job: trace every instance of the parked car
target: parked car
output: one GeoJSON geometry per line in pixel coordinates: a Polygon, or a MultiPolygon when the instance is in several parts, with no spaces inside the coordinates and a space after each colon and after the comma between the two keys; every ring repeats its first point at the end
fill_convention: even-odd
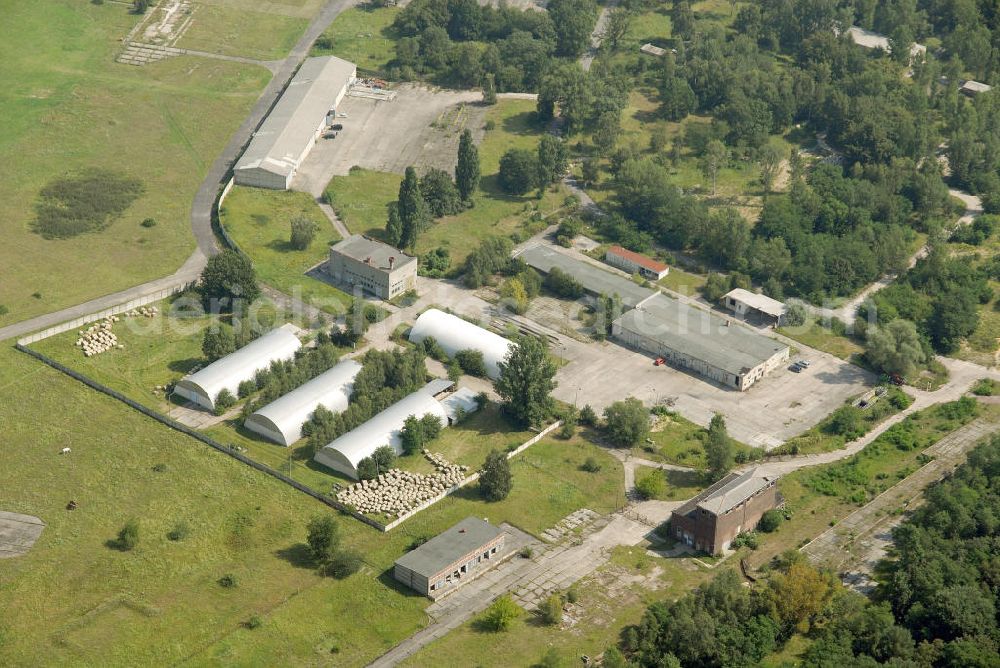
{"type": "Polygon", "coordinates": [[[799,373],[803,370],[803,367],[799,366],[796,362],[795,364],[793,364],[788,367],[792,372],[799,373]]]}
{"type": "Polygon", "coordinates": [[[812,361],[803,359],[804,360],[799,360],[797,363],[804,368],[808,368],[811,364],[811,362],[812,361]]]}
{"type": "Polygon", "coordinates": [[[661,357],[659,357],[654,360],[654,365],[657,366],[661,366],[665,364],[665,360],[661,357]]]}
{"type": "Polygon", "coordinates": [[[341,124],[333,124],[330,129],[334,131],[339,131],[343,130],[343,125],[341,124]]]}

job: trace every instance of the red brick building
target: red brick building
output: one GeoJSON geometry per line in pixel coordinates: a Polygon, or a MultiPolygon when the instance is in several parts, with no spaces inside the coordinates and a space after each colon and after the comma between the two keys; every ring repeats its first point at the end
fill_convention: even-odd
{"type": "Polygon", "coordinates": [[[776,485],[777,476],[767,476],[755,469],[742,473],[731,473],[714,484],[673,512],[670,521],[670,531],[675,538],[698,550],[718,555],[728,549],[733,539],[741,532],[753,530],[765,512],[781,505],[782,499],[776,485]]]}

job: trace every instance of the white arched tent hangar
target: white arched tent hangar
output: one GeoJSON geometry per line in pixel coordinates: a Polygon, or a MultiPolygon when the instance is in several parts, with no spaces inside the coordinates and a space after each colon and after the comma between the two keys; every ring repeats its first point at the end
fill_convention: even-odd
{"type": "Polygon", "coordinates": [[[286,324],[265,334],[243,347],[211,364],[195,373],[185,377],[176,383],[173,393],[191,401],[209,410],[214,410],[216,398],[223,389],[229,390],[236,397],[240,382],[252,379],[257,371],[268,368],[273,361],[290,359],[302,345],[295,333],[296,327],[286,324]]]}
{"type": "Polygon", "coordinates": [[[418,317],[409,334],[409,340],[414,343],[420,343],[428,337],[433,337],[449,357],[461,350],[470,349],[479,351],[483,354],[488,376],[492,379],[499,378],[499,363],[505,358],[513,344],[505,338],[454,315],[435,309],[429,309],[418,317]]]}
{"type": "Polygon", "coordinates": [[[336,413],[346,410],[352,392],[354,379],[362,368],[361,364],[353,360],[343,360],[330,369],[253,413],[243,424],[246,428],[284,446],[289,446],[302,437],[302,427],[320,405],[336,413]]]}
{"type": "Polygon", "coordinates": [[[389,444],[398,455],[402,452],[400,434],[407,418],[412,415],[419,418],[427,414],[437,415],[444,425],[448,425],[448,417],[440,402],[423,390],[419,390],[386,409],[355,429],[339,437],[321,449],[313,458],[318,462],[330,468],[357,479],[357,466],[361,460],[371,455],[379,447],[389,444]]]}

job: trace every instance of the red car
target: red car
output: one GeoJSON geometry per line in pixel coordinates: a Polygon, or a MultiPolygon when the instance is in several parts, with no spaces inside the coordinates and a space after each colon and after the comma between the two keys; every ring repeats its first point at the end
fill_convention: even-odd
{"type": "Polygon", "coordinates": [[[661,366],[665,364],[665,360],[661,357],[659,357],[654,360],[654,365],[657,366],[661,366]]]}

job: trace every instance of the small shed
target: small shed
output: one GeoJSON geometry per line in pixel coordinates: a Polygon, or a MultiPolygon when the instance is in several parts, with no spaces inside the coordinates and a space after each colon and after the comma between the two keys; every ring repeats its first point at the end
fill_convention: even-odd
{"type": "Polygon", "coordinates": [[[972,80],[968,80],[963,82],[959,89],[961,93],[969,97],[975,97],[983,93],[989,92],[992,88],[990,85],[972,80]]]}
{"type": "Polygon", "coordinates": [[[645,43],[640,48],[640,52],[644,54],[650,55],[656,57],[662,57],[668,53],[666,49],[656,46],[650,43],[645,43]]]}

